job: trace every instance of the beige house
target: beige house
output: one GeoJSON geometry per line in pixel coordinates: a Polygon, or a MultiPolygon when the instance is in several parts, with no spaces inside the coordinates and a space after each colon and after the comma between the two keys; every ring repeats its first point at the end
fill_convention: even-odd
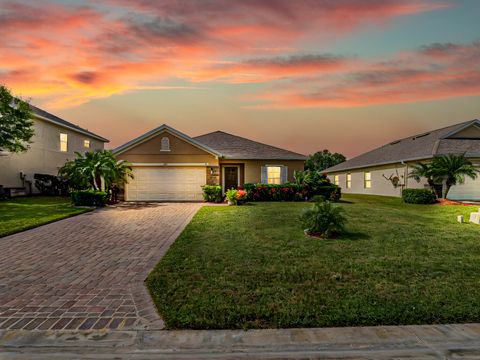
{"type": "Polygon", "coordinates": [[[126,201],[161,201],[165,200],[176,201],[195,201],[202,200],[202,185],[221,185],[223,190],[240,187],[245,183],[262,183],[279,184],[294,180],[293,176],[294,170],[303,170],[306,156],[223,132],[219,131],[195,137],[190,137],[166,125],[163,125],[117,148],[114,152],[118,158],[132,163],[134,178],[125,185],[124,196],[126,201]]]}
{"type": "Polygon", "coordinates": [[[27,151],[19,154],[0,151],[0,184],[14,195],[34,193],[38,192],[34,184],[34,173],[57,175],[59,169],[68,160],[75,159],[75,152],[82,152],[103,149],[104,143],[109,141],[100,136],[49,113],[34,106],[30,105],[34,116],[34,127],[35,133],[27,151]]]}
{"type": "MultiPolygon", "coordinates": [[[[408,176],[414,163],[431,161],[434,156],[450,154],[460,154],[464,153],[470,158],[472,162],[480,167],[480,120],[473,120],[393,141],[381,147],[355,157],[325,170],[332,182],[342,187],[342,193],[368,194],[392,196],[401,196],[402,188],[424,188],[428,185],[425,178],[419,182],[408,176]]],[[[455,200],[480,200],[480,178],[473,180],[467,178],[464,184],[458,185],[451,188],[448,197],[455,200]]],[[[441,194],[441,184],[438,190],[441,194]]]]}

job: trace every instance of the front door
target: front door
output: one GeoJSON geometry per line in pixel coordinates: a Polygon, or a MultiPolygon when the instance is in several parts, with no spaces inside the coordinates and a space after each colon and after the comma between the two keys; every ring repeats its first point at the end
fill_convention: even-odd
{"type": "Polygon", "coordinates": [[[224,167],[224,189],[225,191],[233,188],[237,189],[239,185],[238,182],[238,175],[239,175],[238,171],[239,171],[238,167],[235,167],[232,166],[228,167],[224,167]]]}

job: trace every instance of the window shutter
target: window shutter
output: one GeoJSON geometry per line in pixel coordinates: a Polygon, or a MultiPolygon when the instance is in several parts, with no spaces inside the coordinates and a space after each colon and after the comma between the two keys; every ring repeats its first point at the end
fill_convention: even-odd
{"type": "Polygon", "coordinates": [[[282,166],[281,169],[281,182],[282,184],[288,182],[288,166],[282,166]]]}
{"type": "Polygon", "coordinates": [[[266,166],[262,166],[261,169],[261,183],[263,184],[267,184],[268,182],[267,168],[266,166]]]}

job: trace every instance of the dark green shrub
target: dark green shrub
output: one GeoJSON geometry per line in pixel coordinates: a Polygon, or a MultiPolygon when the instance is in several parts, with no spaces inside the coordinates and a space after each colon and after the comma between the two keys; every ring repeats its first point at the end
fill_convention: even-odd
{"type": "Polygon", "coordinates": [[[436,202],[436,196],[434,191],[429,189],[403,189],[402,194],[403,201],[406,203],[415,204],[432,204],[436,202]]]}
{"type": "Polygon", "coordinates": [[[221,186],[215,185],[206,185],[202,186],[203,196],[203,197],[205,201],[210,202],[219,203],[223,201],[222,191],[221,186]]]}
{"type": "Polygon", "coordinates": [[[328,182],[322,182],[323,186],[317,186],[313,188],[291,183],[279,184],[254,184],[246,183],[243,187],[247,194],[245,198],[249,201],[302,201],[310,199],[317,195],[321,195],[326,199],[332,201],[338,201],[341,196],[341,188],[335,185],[331,184],[328,182]]]}
{"type": "Polygon", "coordinates": [[[102,207],[106,204],[108,199],[108,195],[106,192],[91,190],[76,190],[71,193],[71,197],[73,202],[75,206],[91,206],[102,207]]]}
{"type": "Polygon", "coordinates": [[[47,174],[39,174],[35,173],[34,176],[35,182],[35,186],[40,192],[40,193],[44,195],[67,196],[69,191],[69,181],[63,177],[47,174]]]}
{"type": "Polygon", "coordinates": [[[315,196],[315,202],[311,208],[304,211],[301,217],[302,224],[307,233],[311,235],[327,238],[334,237],[343,231],[346,221],[346,219],[343,213],[343,209],[337,206],[333,206],[330,201],[326,201],[322,196],[315,196]]]}

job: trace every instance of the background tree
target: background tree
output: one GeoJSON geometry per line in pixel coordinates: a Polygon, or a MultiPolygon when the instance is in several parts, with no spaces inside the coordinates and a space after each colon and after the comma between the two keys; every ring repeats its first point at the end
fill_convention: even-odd
{"type": "Polygon", "coordinates": [[[478,175],[478,171],[472,163],[472,162],[465,157],[465,154],[455,155],[457,154],[450,154],[448,155],[434,157],[432,164],[432,169],[431,171],[434,178],[442,179],[445,187],[444,197],[447,198],[450,188],[454,185],[459,184],[463,184],[466,176],[472,179],[476,179],[478,175]]]}
{"type": "Polygon", "coordinates": [[[327,168],[334,166],[345,161],[346,161],[346,157],[339,153],[332,153],[326,149],[325,150],[317,152],[314,154],[310,155],[305,164],[305,170],[311,170],[322,171],[327,168]]]}
{"type": "Polygon", "coordinates": [[[25,101],[12,95],[10,91],[4,86],[0,86],[0,150],[6,150],[12,152],[25,152],[28,148],[28,144],[34,134],[32,113],[29,104],[25,101]]]}
{"type": "Polygon", "coordinates": [[[103,191],[107,191],[111,189],[113,185],[119,185],[123,183],[128,182],[128,178],[133,178],[132,170],[130,164],[122,160],[117,160],[110,150],[100,150],[83,154],[76,152],[77,157],[75,160],[69,161],[59,170],[59,175],[69,179],[71,187],[75,189],[90,189],[103,191]]]}

